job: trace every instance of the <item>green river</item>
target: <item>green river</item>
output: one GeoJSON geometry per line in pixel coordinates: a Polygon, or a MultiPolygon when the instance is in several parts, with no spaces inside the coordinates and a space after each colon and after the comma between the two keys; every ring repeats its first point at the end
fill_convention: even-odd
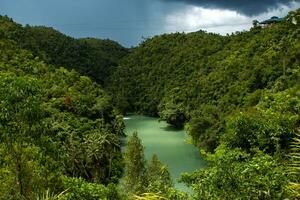
{"type": "Polygon", "coordinates": [[[170,172],[175,184],[175,187],[186,192],[188,188],[184,186],[184,184],[179,183],[175,180],[184,172],[191,172],[197,169],[202,168],[206,166],[206,164],[202,158],[200,157],[199,152],[193,145],[187,143],[187,134],[183,130],[179,130],[169,126],[166,122],[162,121],[159,122],[157,118],[148,117],[139,115],[130,115],[124,118],[126,127],[125,131],[127,135],[132,135],[133,131],[137,131],[140,138],[145,148],[145,154],[146,160],[150,160],[153,154],[157,154],[157,155],[161,162],[168,166],[170,172]]]}

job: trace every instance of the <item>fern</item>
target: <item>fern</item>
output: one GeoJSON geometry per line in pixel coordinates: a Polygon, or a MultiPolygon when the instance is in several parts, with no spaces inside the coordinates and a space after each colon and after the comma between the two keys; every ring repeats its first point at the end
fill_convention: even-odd
{"type": "Polygon", "coordinates": [[[293,194],[296,198],[300,198],[300,159],[300,130],[299,130],[295,137],[291,147],[292,154],[291,152],[290,155],[292,161],[289,167],[289,172],[298,176],[298,181],[296,182],[292,182],[287,186],[287,190],[293,194]]]}

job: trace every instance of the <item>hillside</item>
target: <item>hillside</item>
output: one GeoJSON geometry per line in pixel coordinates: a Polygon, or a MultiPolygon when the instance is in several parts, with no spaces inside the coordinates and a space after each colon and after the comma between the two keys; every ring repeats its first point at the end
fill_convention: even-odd
{"type": "Polygon", "coordinates": [[[265,29],[257,27],[248,32],[243,32],[225,36],[210,34],[201,31],[187,34],[180,33],[157,36],[144,42],[129,55],[120,65],[111,77],[109,90],[114,97],[115,104],[123,111],[136,112],[158,117],[178,127],[182,127],[185,125],[197,146],[211,150],[215,149],[219,142],[219,139],[224,132],[226,118],[231,115],[255,106],[267,91],[273,88],[281,91],[287,89],[295,82],[294,75],[299,68],[300,58],[299,22],[296,26],[291,21],[291,16],[287,16],[284,22],[273,27],[265,29]]]}
{"type": "MultiPolygon", "coordinates": [[[[114,113],[111,101],[111,97],[107,95],[99,85],[86,76],[81,76],[78,72],[52,66],[33,56],[31,52],[22,49],[13,41],[0,37],[0,158],[0,199],[34,199],[37,195],[50,188],[52,192],[60,192],[64,187],[69,188],[71,184],[89,184],[85,181],[101,184],[116,183],[123,172],[121,149],[119,143],[120,138],[123,134],[124,125],[121,117],[114,113]]],[[[105,190],[105,186],[99,185],[98,188],[105,190]]]]}
{"type": "Polygon", "coordinates": [[[249,31],[223,36],[208,33],[201,31],[187,34],[183,33],[167,34],[149,39],[144,42],[122,61],[120,65],[109,80],[111,86],[108,90],[113,97],[114,103],[122,112],[135,112],[153,116],[158,116],[174,126],[185,129],[208,163],[208,169],[200,169],[190,174],[183,174],[181,180],[193,190],[192,199],[201,200],[214,199],[295,199],[299,198],[299,151],[300,101],[300,10],[288,14],[282,22],[268,28],[254,27],[249,31]]]}
{"type": "Polygon", "coordinates": [[[48,63],[57,66],[63,66],[69,69],[73,69],[96,80],[98,83],[103,84],[105,80],[112,72],[122,58],[128,54],[128,50],[117,43],[113,41],[89,38],[81,39],[75,39],[65,35],[55,30],[55,29],[42,26],[26,26],[24,27],[14,22],[9,17],[0,17],[0,30],[6,38],[16,41],[21,48],[31,51],[33,55],[38,57],[48,63]]]}
{"type": "MultiPolygon", "coordinates": [[[[9,17],[0,17],[0,200],[14,199],[96,200],[100,199],[115,200],[140,199],[193,200],[268,199],[300,199],[299,171],[300,143],[300,9],[288,14],[283,21],[268,28],[254,26],[250,31],[240,32],[225,36],[203,32],[165,34],[148,39],[136,48],[129,50],[112,41],[91,38],[75,39],[65,35],[51,28],[22,26],[14,22],[9,17]],[[146,161],[144,154],[145,149],[136,131],[128,139],[126,151],[121,150],[125,127],[122,114],[129,112],[140,113],[145,115],[156,116],[173,126],[165,129],[184,128],[190,136],[189,140],[199,149],[199,155],[207,162],[207,167],[188,173],[182,174],[180,181],[186,184],[191,190],[189,194],[175,189],[167,166],[160,162],[157,155],[153,155],[151,160],[146,161]]],[[[163,147],[165,141],[159,141],[163,147]]]]}

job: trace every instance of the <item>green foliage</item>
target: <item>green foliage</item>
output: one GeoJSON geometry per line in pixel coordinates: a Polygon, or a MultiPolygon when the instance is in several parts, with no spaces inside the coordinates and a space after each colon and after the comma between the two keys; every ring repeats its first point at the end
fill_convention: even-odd
{"type": "Polygon", "coordinates": [[[186,126],[196,146],[212,151],[217,147],[225,131],[226,119],[234,113],[247,110],[259,102],[263,93],[277,84],[278,89],[283,90],[288,88],[300,80],[295,77],[295,70],[299,70],[300,60],[300,51],[299,24],[291,23],[299,14],[299,10],[289,14],[283,22],[266,29],[255,28],[247,32],[243,32],[225,36],[207,33],[202,31],[191,33],[178,33],[156,36],[143,42],[140,46],[134,49],[131,54],[124,59],[109,80],[110,85],[108,88],[114,98],[114,103],[123,111],[137,112],[153,116],[159,115],[161,119],[175,126],[180,127],[186,126]]]}
{"type": "Polygon", "coordinates": [[[61,176],[81,177],[87,181],[106,184],[112,182],[117,182],[122,173],[123,165],[119,139],[123,132],[124,127],[113,110],[111,99],[98,85],[89,78],[82,76],[76,72],[47,65],[38,58],[34,58],[30,52],[21,49],[11,40],[0,39],[0,133],[0,148],[1,156],[0,161],[1,181],[1,198],[8,199],[33,198],[38,194],[43,194],[49,189],[55,194],[64,191],[61,176]]]}
{"type": "Polygon", "coordinates": [[[204,105],[192,114],[191,120],[187,123],[185,127],[186,131],[190,134],[193,140],[193,143],[201,148],[205,149],[211,152],[217,147],[218,143],[218,139],[220,134],[223,130],[224,126],[224,116],[220,113],[218,112],[219,110],[217,106],[211,105],[204,105]]]}
{"type": "Polygon", "coordinates": [[[63,200],[64,198],[64,193],[67,191],[64,191],[59,194],[54,194],[49,191],[50,190],[45,190],[47,191],[41,195],[37,196],[36,200],[63,200]]]}
{"type": "Polygon", "coordinates": [[[152,192],[161,192],[165,194],[166,194],[169,188],[173,186],[172,181],[167,166],[163,165],[159,160],[157,156],[158,155],[153,155],[152,158],[149,163],[147,169],[148,184],[147,191],[152,192]]]}
{"type": "Polygon", "coordinates": [[[63,196],[62,200],[82,199],[92,200],[107,199],[108,191],[108,189],[103,185],[91,183],[89,183],[80,178],[64,178],[63,183],[64,183],[64,187],[67,188],[66,192],[63,196]]]}
{"type": "Polygon", "coordinates": [[[42,168],[38,162],[40,154],[38,146],[37,148],[31,140],[39,138],[42,131],[41,120],[43,116],[43,112],[41,106],[40,89],[39,91],[38,83],[35,79],[28,77],[18,77],[12,74],[0,72],[0,129],[1,135],[0,140],[3,150],[2,160],[3,164],[3,170],[7,172],[0,178],[5,180],[10,179],[9,184],[5,186],[4,190],[8,190],[3,193],[15,193],[15,196],[20,198],[25,197],[30,198],[34,192],[38,192],[41,188],[40,184],[47,180],[47,177],[42,177],[42,168]],[[14,181],[13,181],[5,175],[14,176],[14,181]],[[15,188],[10,188],[10,183],[15,185],[15,188]]]}
{"type": "Polygon", "coordinates": [[[191,136],[195,145],[207,151],[206,158],[209,164],[208,168],[199,170],[190,174],[184,174],[181,180],[193,189],[192,199],[294,199],[299,197],[298,143],[294,144],[292,159],[292,174],[287,170],[288,162],[285,156],[288,152],[292,139],[299,130],[300,117],[300,57],[299,10],[290,13],[283,22],[266,29],[254,27],[250,31],[224,36],[203,32],[166,34],[145,41],[128,55],[128,51],[115,42],[90,38],[77,40],[64,35],[53,29],[44,27],[22,27],[7,17],[0,17],[0,194],[0,199],[124,199],[128,198],[147,199],[155,198],[181,200],[189,199],[188,195],[173,188],[168,169],[154,156],[148,165],[146,165],[143,146],[136,132],[129,139],[124,163],[121,153],[120,140],[125,127],[121,113],[132,111],[157,116],[177,127],[185,127],[191,136]],[[120,191],[116,185],[123,172],[124,164],[126,172],[124,177],[125,187],[120,191]],[[91,78],[104,85],[110,96],[96,83],[91,78]]]}
{"type": "Polygon", "coordinates": [[[188,199],[188,195],[184,192],[182,192],[173,188],[173,182],[167,166],[160,162],[156,154],[155,156],[155,153],[147,166],[146,174],[147,180],[147,184],[146,191],[150,193],[143,194],[145,199],[150,199],[155,197],[159,199],[159,198],[163,198],[175,200],[184,200],[188,199]]]}
{"type": "Polygon", "coordinates": [[[185,112],[184,102],[185,100],[184,96],[181,92],[180,88],[175,88],[168,92],[158,107],[160,111],[159,115],[161,119],[166,121],[170,124],[172,124],[176,127],[181,129],[188,116],[185,112]]]}
{"type": "Polygon", "coordinates": [[[151,193],[145,193],[140,196],[135,195],[133,199],[136,200],[169,200],[163,196],[159,194],[151,193]]]}
{"type": "Polygon", "coordinates": [[[274,154],[278,150],[282,148],[286,150],[294,132],[295,123],[297,123],[296,118],[288,118],[285,116],[272,114],[268,115],[264,113],[253,113],[247,114],[241,113],[238,117],[234,118],[234,122],[229,122],[228,129],[228,134],[225,134],[224,139],[231,148],[235,148],[237,147],[246,150],[256,149],[257,148],[267,153],[274,154]]]}
{"type": "Polygon", "coordinates": [[[286,154],[289,150],[292,139],[299,130],[299,107],[300,103],[299,82],[293,84],[294,86],[284,90],[281,88],[278,92],[278,86],[283,84],[281,79],[274,84],[273,88],[265,92],[258,104],[254,107],[246,111],[235,114],[226,119],[226,125],[224,128],[224,134],[219,142],[221,143],[214,154],[209,154],[206,158],[209,163],[209,167],[190,174],[185,174],[181,179],[194,189],[194,199],[282,199],[287,198],[296,199],[298,194],[293,189],[297,188],[296,184],[290,185],[291,193],[285,189],[289,182],[297,180],[298,172],[289,174],[288,169],[286,154]]]}
{"type": "Polygon", "coordinates": [[[295,175],[296,177],[296,179],[292,181],[287,185],[287,190],[294,196],[296,200],[297,199],[300,197],[300,191],[299,174],[300,170],[299,163],[300,155],[299,157],[300,147],[299,132],[298,132],[295,137],[293,142],[291,146],[292,147],[291,150],[292,152],[290,153],[291,163],[290,163],[288,168],[288,172],[295,175]]]}
{"type": "Polygon", "coordinates": [[[38,56],[47,63],[57,66],[64,66],[70,69],[74,69],[79,72],[92,78],[99,83],[104,84],[107,77],[111,74],[113,69],[117,66],[119,60],[128,54],[128,50],[112,40],[103,40],[91,38],[81,39],[75,39],[67,36],[51,28],[40,26],[36,26],[32,27],[28,25],[24,27],[15,23],[7,17],[0,16],[0,36],[5,38],[14,40],[23,48],[32,52],[34,56],[38,56]]]}
{"type": "Polygon", "coordinates": [[[126,187],[129,191],[133,193],[140,192],[144,191],[144,188],[146,184],[145,181],[145,175],[146,165],[145,167],[146,162],[144,156],[144,148],[138,136],[137,132],[134,132],[132,136],[130,136],[128,140],[127,149],[125,155],[125,162],[126,172],[125,183],[126,187]]]}
{"type": "Polygon", "coordinates": [[[219,147],[214,155],[211,155],[207,158],[210,162],[210,167],[207,169],[199,170],[191,174],[184,174],[181,180],[190,185],[194,192],[193,197],[195,199],[271,199],[283,199],[287,197],[283,187],[288,183],[288,177],[284,167],[282,164],[277,162],[274,158],[259,151],[254,155],[252,156],[238,149],[234,150],[222,147],[219,147]]]}
{"type": "Polygon", "coordinates": [[[125,154],[126,171],[126,175],[124,179],[125,185],[125,191],[130,192],[127,194],[127,198],[132,199],[140,199],[163,198],[167,198],[177,200],[186,200],[188,196],[186,193],[179,191],[172,187],[173,185],[170,174],[167,167],[161,163],[156,155],[153,155],[151,160],[147,166],[144,156],[144,149],[138,136],[137,132],[134,132],[132,136],[128,140],[127,150],[125,154]]]}
{"type": "Polygon", "coordinates": [[[239,115],[233,117],[228,121],[226,134],[224,136],[225,143],[232,148],[236,148],[237,147],[247,151],[258,148],[266,153],[273,154],[277,151],[277,153],[288,150],[289,149],[289,145],[294,135],[299,127],[300,118],[299,117],[300,111],[299,107],[300,103],[299,85],[276,93],[270,91],[266,94],[257,106],[255,110],[251,110],[247,112],[238,114],[239,115]]]}

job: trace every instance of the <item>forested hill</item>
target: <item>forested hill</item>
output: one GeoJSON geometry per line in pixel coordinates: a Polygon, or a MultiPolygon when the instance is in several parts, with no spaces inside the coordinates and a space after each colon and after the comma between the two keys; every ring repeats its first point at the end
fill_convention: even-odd
{"type": "Polygon", "coordinates": [[[149,39],[130,51],[109,40],[100,40],[91,38],[77,39],[66,36],[51,28],[22,26],[5,17],[0,17],[0,199],[55,199],[59,200],[84,199],[88,200],[101,199],[116,200],[139,199],[202,200],[261,199],[300,199],[299,173],[300,145],[300,96],[300,10],[291,12],[281,22],[264,29],[255,25],[250,31],[222,36],[201,31],[187,34],[182,33],[166,34],[149,39]],[[130,111],[156,116],[177,127],[184,127],[190,135],[194,144],[199,148],[201,156],[207,161],[207,168],[197,170],[189,174],[185,173],[179,179],[194,191],[190,194],[178,191],[173,187],[168,169],[154,156],[147,163],[144,156],[144,148],[136,132],[129,138],[126,153],[121,152],[121,140],[125,128],[121,112],[125,113],[130,111]]]}
{"type": "Polygon", "coordinates": [[[69,68],[67,69],[74,69],[79,72],[92,78],[102,85],[105,81],[106,77],[108,77],[118,64],[119,60],[128,54],[128,50],[117,43],[113,41],[90,38],[80,39],[75,39],[65,35],[51,28],[40,26],[26,26],[24,27],[12,21],[11,18],[0,16],[0,34],[4,37],[16,41],[21,48],[26,49],[32,52],[34,56],[37,56],[48,64],[52,64],[56,66],[64,66],[69,68]]]}
{"type": "Polygon", "coordinates": [[[249,31],[222,36],[201,31],[187,34],[181,33],[167,34],[146,40],[137,48],[121,63],[110,80],[111,87],[109,90],[114,97],[115,102],[121,110],[138,112],[150,115],[158,115],[164,120],[180,128],[185,124],[196,145],[207,149],[212,150],[219,144],[219,139],[225,133],[226,118],[233,114],[253,108],[263,99],[268,91],[283,91],[295,84],[295,78],[299,72],[300,56],[300,30],[299,11],[292,12],[280,23],[268,28],[254,27],[249,31]]]}
{"type": "MultiPolygon", "coordinates": [[[[95,199],[103,199],[107,197],[109,189],[103,184],[110,184],[113,191],[123,171],[123,160],[120,145],[120,139],[123,135],[123,117],[116,114],[112,105],[112,99],[97,83],[90,78],[75,71],[58,66],[51,65],[46,63],[68,64],[75,63],[70,68],[76,68],[76,63],[82,65],[89,61],[90,57],[85,60],[71,60],[86,54],[95,52],[92,56],[101,55],[96,59],[103,60],[103,65],[96,64],[104,71],[113,61],[117,61],[127,51],[115,43],[108,41],[85,39],[88,41],[75,40],[48,28],[32,27],[23,28],[5,17],[0,17],[0,154],[0,199],[38,199],[42,198],[53,199],[46,195],[68,191],[64,199],[89,199],[88,192],[95,199]],[[20,47],[32,48],[33,53],[20,47]],[[85,192],[77,192],[78,196],[73,195],[78,189],[85,192]],[[109,51],[116,52],[109,55],[109,51]]],[[[99,80],[105,78],[100,76],[99,80]]]]}

